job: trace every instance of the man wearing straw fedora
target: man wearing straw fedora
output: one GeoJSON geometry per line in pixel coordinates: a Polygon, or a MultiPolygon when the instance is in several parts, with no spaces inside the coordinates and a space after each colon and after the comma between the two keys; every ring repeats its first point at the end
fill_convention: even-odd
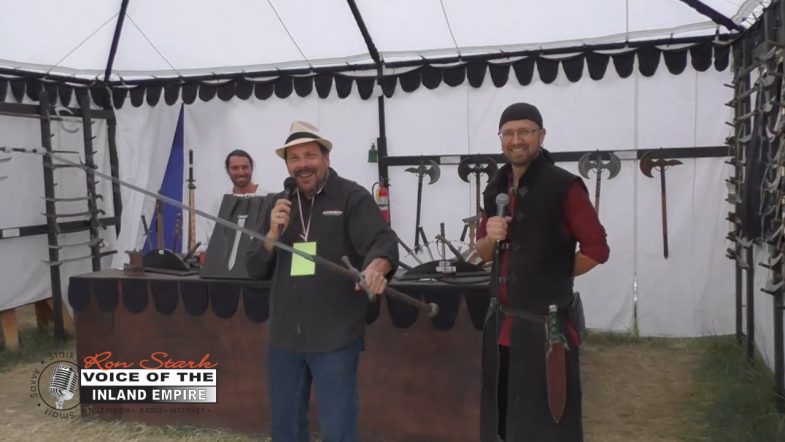
{"type": "MultiPolygon", "coordinates": [[[[351,280],[321,267],[299,256],[277,250],[269,243],[255,245],[249,254],[247,268],[254,278],[274,275],[270,301],[271,309],[267,362],[272,438],[278,442],[307,442],[309,438],[307,415],[311,384],[315,385],[321,437],[323,442],[353,442],[358,440],[358,410],[357,374],[359,355],[364,346],[365,319],[368,297],[351,280]]],[[[296,185],[280,194],[262,226],[267,238],[336,262],[346,255],[355,268],[361,269],[370,292],[382,294],[398,263],[397,236],[384,221],[370,193],[358,184],[341,177],[329,166],[332,143],[321,135],[316,127],[306,122],[294,121],[284,144],[275,153],[284,160],[290,176],[296,185]]]]}

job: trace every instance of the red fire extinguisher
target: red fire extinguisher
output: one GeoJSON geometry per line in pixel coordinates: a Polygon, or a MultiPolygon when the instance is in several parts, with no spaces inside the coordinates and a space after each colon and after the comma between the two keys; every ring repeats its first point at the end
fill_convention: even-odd
{"type": "Polygon", "coordinates": [[[390,212],[389,189],[388,181],[384,178],[380,178],[380,181],[373,184],[372,188],[372,192],[377,205],[378,206],[384,220],[390,225],[390,212]]]}

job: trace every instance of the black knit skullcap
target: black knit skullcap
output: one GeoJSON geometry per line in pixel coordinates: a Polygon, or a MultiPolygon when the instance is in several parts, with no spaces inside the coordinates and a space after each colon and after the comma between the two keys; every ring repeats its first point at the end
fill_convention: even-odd
{"type": "Polygon", "coordinates": [[[500,128],[506,123],[510,121],[521,120],[530,120],[538,124],[542,128],[543,126],[542,117],[538,109],[533,105],[526,103],[516,103],[507,107],[503,112],[500,119],[499,128],[500,128]]]}

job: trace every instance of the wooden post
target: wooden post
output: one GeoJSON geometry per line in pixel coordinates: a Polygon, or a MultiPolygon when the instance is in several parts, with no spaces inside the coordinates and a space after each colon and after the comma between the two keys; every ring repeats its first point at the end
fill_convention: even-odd
{"type": "Polygon", "coordinates": [[[9,309],[4,311],[0,311],[0,336],[2,339],[2,343],[5,348],[10,351],[18,351],[19,347],[18,328],[15,313],[15,309],[9,309]]]}
{"type": "Polygon", "coordinates": [[[44,300],[38,301],[34,303],[35,310],[38,330],[42,332],[46,332],[50,323],[53,318],[53,310],[52,306],[51,299],[44,300]]]}

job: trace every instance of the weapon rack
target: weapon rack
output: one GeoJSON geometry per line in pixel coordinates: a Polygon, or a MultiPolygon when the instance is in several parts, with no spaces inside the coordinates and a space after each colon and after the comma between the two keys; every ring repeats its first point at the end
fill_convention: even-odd
{"type": "MultiPolygon", "coordinates": [[[[100,217],[97,199],[104,197],[97,194],[95,174],[86,173],[86,189],[84,197],[58,199],[55,195],[54,169],[74,166],[56,163],[50,156],[43,156],[44,195],[46,224],[0,229],[0,240],[10,238],[43,234],[47,234],[52,301],[53,318],[56,338],[64,340],[66,335],[64,323],[60,265],[67,262],[91,258],[93,271],[98,271],[101,267],[100,258],[117,251],[103,251],[99,229],[105,229],[109,226],[115,226],[115,233],[119,235],[122,206],[119,185],[112,183],[112,201],[114,209],[114,217],[100,217]],[[60,260],[60,249],[77,245],[60,244],[58,235],[89,230],[90,241],[77,246],[90,247],[89,255],[60,260]],[[86,200],[88,218],[76,221],[62,221],[73,216],[57,212],[57,201],[86,200]]],[[[118,159],[115,141],[116,121],[112,108],[91,109],[88,92],[86,88],[75,90],[78,108],[66,108],[72,116],[82,119],[84,165],[91,169],[95,169],[92,128],[95,119],[103,119],[107,121],[108,152],[112,177],[118,177],[118,159]]],[[[79,155],[77,150],[53,150],[51,123],[62,119],[54,107],[57,102],[57,92],[47,87],[39,89],[33,98],[37,98],[38,104],[28,104],[0,102],[0,115],[40,119],[41,144],[48,152],[60,155],[79,155]]]]}
{"type": "Polygon", "coordinates": [[[785,80],[783,76],[785,61],[785,9],[780,2],[773,2],[757,23],[733,43],[733,83],[734,98],[727,104],[733,109],[733,135],[728,137],[729,155],[727,163],[733,166],[733,175],[727,179],[728,195],[726,200],[734,207],[727,217],[731,227],[727,237],[733,244],[727,251],[727,256],[735,262],[735,288],[736,334],[738,343],[746,346],[747,357],[751,361],[755,354],[755,331],[754,250],[756,245],[764,250],[757,264],[769,273],[766,284],[760,290],[772,296],[773,307],[775,395],[778,409],[785,414],[785,347],[783,343],[783,300],[785,284],[785,238],[782,233],[785,226],[785,162],[785,80]],[[743,276],[746,283],[745,293],[741,293],[743,276]],[[746,307],[746,325],[741,315],[746,307]]]}

